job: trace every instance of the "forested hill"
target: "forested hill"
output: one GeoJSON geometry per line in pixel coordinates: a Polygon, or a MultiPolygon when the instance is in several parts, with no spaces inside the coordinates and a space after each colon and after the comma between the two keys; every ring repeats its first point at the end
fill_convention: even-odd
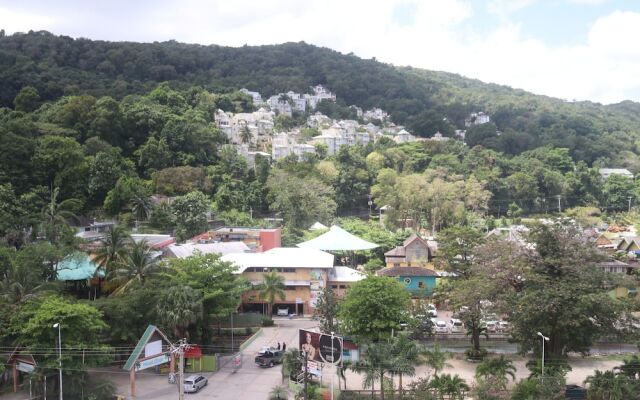
{"type": "Polygon", "coordinates": [[[47,32],[33,32],[8,36],[0,31],[0,106],[13,108],[13,100],[23,86],[34,86],[42,100],[53,100],[66,95],[90,94],[96,97],[109,96],[119,99],[129,94],[144,94],[166,80],[179,89],[197,85],[215,92],[229,92],[243,87],[259,91],[265,96],[288,90],[303,92],[311,85],[322,84],[338,95],[339,105],[356,105],[367,108],[380,107],[390,112],[395,122],[406,125],[413,132],[422,136],[431,136],[438,130],[446,134],[463,127],[464,116],[480,110],[489,113],[494,123],[469,133],[469,145],[480,144],[512,155],[544,145],[569,148],[574,159],[592,163],[600,158],[602,163],[622,165],[636,154],[635,141],[640,138],[640,104],[628,102],[607,106],[586,102],[572,103],[466,78],[453,74],[390,65],[302,43],[238,48],[184,44],[173,41],[158,43],[108,42],[57,36],[47,32]],[[625,151],[625,161],[619,160],[620,151],[625,151]]]}

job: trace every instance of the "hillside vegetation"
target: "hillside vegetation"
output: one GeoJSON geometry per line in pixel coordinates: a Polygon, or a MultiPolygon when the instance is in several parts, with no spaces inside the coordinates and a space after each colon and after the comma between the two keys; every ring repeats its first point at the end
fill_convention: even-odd
{"type": "Polygon", "coordinates": [[[196,85],[217,93],[228,93],[243,87],[259,91],[265,96],[288,90],[303,92],[311,85],[323,84],[337,94],[340,105],[357,105],[365,108],[380,107],[391,113],[394,122],[405,125],[419,136],[432,136],[437,130],[450,135],[455,128],[463,128],[463,120],[470,112],[481,111],[489,113],[498,131],[471,134],[471,144],[480,144],[508,154],[516,154],[545,145],[568,148],[574,160],[583,160],[590,164],[597,160],[608,165],[626,165],[636,168],[636,141],[640,133],[639,104],[628,102],[607,106],[587,102],[571,103],[497,85],[484,83],[452,74],[411,68],[401,68],[303,43],[291,43],[269,46],[246,46],[238,48],[184,44],[172,41],[160,43],[108,42],[57,36],[44,31],[0,37],[0,105],[10,107],[21,88],[28,85],[36,88],[42,101],[54,100],[66,95],[88,94],[96,97],[107,96],[119,99],[129,94],[142,94],[150,91],[160,82],[169,82],[172,87],[184,89],[196,85]]]}

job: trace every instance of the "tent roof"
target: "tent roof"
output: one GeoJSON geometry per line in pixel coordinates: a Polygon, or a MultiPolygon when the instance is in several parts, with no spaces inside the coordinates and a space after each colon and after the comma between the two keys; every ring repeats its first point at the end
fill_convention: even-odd
{"type": "Polygon", "coordinates": [[[319,222],[316,222],[308,229],[312,231],[317,230],[324,230],[329,228],[323,224],[319,222]]]}
{"type": "MultiPolygon", "coordinates": [[[[86,253],[77,252],[68,256],[59,263],[57,274],[57,280],[62,281],[67,281],[84,280],[93,278],[98,268],[98,264],[94,263],[86,253]]],[[[104,277],[104,273],[101,269],[98,273],[100,277],[104,277]]]]}
{"type": "Polygon", "coordinates": [[[327,251],[346,251],[367,250],[379,247],[377,244],[366,241],[354,235],[335,225],[332,225],[329,231],[311,240],[297,244],[298,247],[305,248],[310,248],[327,251]]]}

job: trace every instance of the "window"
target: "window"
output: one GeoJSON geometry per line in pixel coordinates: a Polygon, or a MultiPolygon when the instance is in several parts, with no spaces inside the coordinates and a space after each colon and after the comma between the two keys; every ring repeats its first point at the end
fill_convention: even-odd
{"type": "Polygon", "coordinates": [[[420,281],[419,283],[418,281],[418,288],[420,289],[424,289],[425,285],[424,286],[424,282],[420,281]]]}
{"type": "Polygon", "coordinates": [[[404,283],[407,285],[411,284],[411,278],[407,277],[405,278],[404,279],[404,283]]]}
{"type": "Polygon", "coordinates": [[[338,287],[338,285],[331,285],[332,290],[333,289],[337,289],[338,287]]]}
{"type": "Polygon", "coordinates": [[[339,285],[339,288],[342,289],[346,289],[346,286],[344,285],[339,285]]]}
{"type": "Polygon", "coordinates": [[[285,286],[284,290],[289,291],[294,291],[296,290],[296,286],[285,286]]]}

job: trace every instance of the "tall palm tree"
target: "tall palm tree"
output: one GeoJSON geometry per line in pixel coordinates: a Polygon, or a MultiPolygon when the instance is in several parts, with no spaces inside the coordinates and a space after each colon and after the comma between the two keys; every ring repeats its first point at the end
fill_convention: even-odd
{"type": "Polygon", "coordinates": [[[283,366],[281,371],[282,373],[282,377],[283,383],[286,376],[293,380],[296,376],[302,372],[303,366],[301,355],[298,349],[294,348],[285,352],[283,356],[282,363],[283,366]]]}
{"type": "Polygon", "coordinates": [[[50,242],[55,242],[60,238],[61,230],[64,226],[68,226],[68,221],[72,219],[76,220],[79,218],[71,211],[78,208],[82,205],[80,200],[71,198],[58,202],[59,188],[57,187],[51,191],[51,197],[49,203],[42,209],[42,220],[45,236],[50,242]]]}
{"type": "Polygon", "coordinates": [[[51,284],[47,282],[43,282],[40,276],[29,271],[27,266],[11,263],[8,267],[0,284],[0,297],[8,304],[16,305],[36,296],[40,292],[51,284]]]}
{"type": "Polygon", "coordinates": [[[136,228],[137,230],[139,221],[143,221],[147,219],[151,213],[152,206],[150,197],[145,194],[141,193],[135,193],[132,197],[131,202],[131,206],[132,212],[135,217],[136,228]]]}
{"type": "Polygon", "coordinates": [[[260,287],[259,294],[260,298],[267,301],[268,305],[268,315],[271,317],[272,313],[273,303],[274,305],[277,296],[281,301],[285,299],[286,295],[284,291],[285,286],[284,283],[284,278],[274,271],[264,274],[264,280],[260,287]]]}
{"type": "Polygon", "coordinates": [[[391,340],[390,368],[389,372],[393,375],[397,374],[399,379],[399,383],[398,387],[401,400],[403,397],[403,385],[402,381],[403,375],[410,376],[415,376],[415,366],[420,363],[420,355],[421,351],[420,347],[416,342],[411,340],[405,335],[399,335],[391,340]]]}
{"type": "Polygon", "coordinates": [[[126,232],[123,227],[116,226],[114,227],[109,227],[105,235],[100,241],[101,246],[97,251],[94,259],[104,273],[107,274],[111,273],[115,268],[117,263],[122,260],[126,253],[129,245],[132,243],[132,239],[126,232]]]}
{"type": "Polygon", "coordinates": [[[516,369],[512,361],[505,358],[503,354],[499,357],[485,360],[478,365],[476,369],[476,378],[491,378],[496,384],[498,388],[505,390],[510,376],[512,380],[515,380],[515,375],[516,369]]]}
{"type": "Polygon", "coordinates": [[[435,344],[431,350],[425,349],[422,353],[424,360],[425,364],[431,368],[434,372],[434,376],[437,376],[439,372],[445,368],[451,366],[446,361],[450,358],[450,354],[441,350],[439,344],[435,344]]]}
{"type": "Polygon", "coordinates": [[[380,382],[381,399],[384,400],[384,385],[385,373],[389,371],[391,368],[392,363],[390,358],[391,346],[388,342],[383,341],[379,342],[370,343],[367,347],[359,362],[354,366],[354,370],[360,372],[364,372],[365,376],[363,383],[363,387],[371,387],[372,399],[374,396],[374,388],[376,380],[380,382]]]}
{"type": "Polygon", "coordinates": [[[249,128],[246,125],[241,128],[240,135],[241,142],[244,144],[250,143],[250,142],[252,138],[252,134],[249,128]]]}
{"type": "Polygon", "coordinates": [[[117,262],[117,268],[112,274],[112,281],[119,286],[112,294],[116,296],[120,295],[126,292],[137,283],[144,284],[145,280],[159,272],[162,267],[152,248],[144,240],[132,245],[130,250],[122,259],[117,262]]]}

